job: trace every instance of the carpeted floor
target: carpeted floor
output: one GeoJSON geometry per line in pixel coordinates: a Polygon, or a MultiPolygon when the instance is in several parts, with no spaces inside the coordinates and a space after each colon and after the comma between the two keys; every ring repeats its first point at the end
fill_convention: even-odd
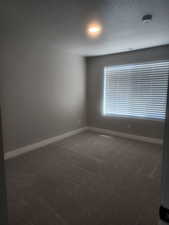
{"type": "Polygon", "coordinates": [[[59,142],[10,160],[6,160],[6,165],[9,213],[9,225],[154,225],[158,224],[158,211],[160,199],[160,178],[161,148],[157,145],[148,144],[115,137],[111,137],[90,132],[85,132],[59,142]]]}

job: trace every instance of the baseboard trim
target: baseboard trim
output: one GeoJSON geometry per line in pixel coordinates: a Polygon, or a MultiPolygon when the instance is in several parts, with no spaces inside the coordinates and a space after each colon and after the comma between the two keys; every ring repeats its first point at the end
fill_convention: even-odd
{"type": "Polygon", "coordinates": [[[121,137],[134,140],[145,142],[149,143],[162,145],[163,144],[163,140],[161,139],[156,138],[152,138],[148,137],[135,135],[131,134],[124,133],[122,132],[114,131],[106,129],[99,128],[95,127],[88,127],[88,130],[94,131],[100,133],[109,134],[109,135],[121,137]]]}
{"type": "Polygon", "coordinates": [[[46,139],[36,143],[22,147],[6,153],[4,154],[4,158],[5,160],[16,157],[20,155],[24,154],[28,152],[33,151],[40,148],[48,145],[52,143],[57,142],[64,139],[72,136],[83,132],[87,130],[94,131],[100,133],[116,136],[133,140],[135,140],[150,143],[163,145],[163,140],[161,139],[147,137],[124,133],[123,132],[113,131],[111,130],[94,127],[84,127],[82,128],[70,131],[60,135],[50,138],[46,139]]]}
{"type": "Polygon", "coordinates": [[[12,151],[8,152],[4,154],[4,158],[5,160],[16,157],[22,154],[24,154],[28,152],[33,151],[40,148],[48,145],[52,143],[57,142],[64,139],[80,133],[85,131],[88,130],[88,127],[84,127],[82,128],[70,131],[60,135],[50,138],[46,139],[36,143],[22,147],[12,151]]]}

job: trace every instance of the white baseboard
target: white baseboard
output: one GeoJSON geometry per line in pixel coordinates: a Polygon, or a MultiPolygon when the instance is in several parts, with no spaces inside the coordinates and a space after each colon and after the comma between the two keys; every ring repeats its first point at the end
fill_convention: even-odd
{"type": "Polygon", "coordinates": [[[110,135],[115,136],[121,137],[129,139],[141,141],[149,143],[158,144],[163,144],[163,143],[162,139],[153,138],[141,136],[134,135],[121,132],[113,131],[106,129],[99,128],[93,127],[84,127],[82,128],[70,131],[60,135],[50,138],[44,140],[33,144],[22,147],[12,151],[8,152],[4,154],[4,158],[5,160],[19,156],[19,155],[24,154],[28,152],[33,151],[40,148],[48,145],[52,143],[57,142],[66,138],[80,133],[87,130],[95,131],[96,132],[110,135]]]}
{"type": "Polygon", "coordinates": [[[8,152],[4,154],[4,159],[6,160],[12,158],[13,158],[22,154],[24,154],[28,152],[33,151],[37,149],[45,146],[58,141],[62,140],[66,138],[80,133],[87,130],[88,128],[89,127],[84,127],[82,128],[70,131],[60,135],[50,138],[44,140],[33,144],[22,147],[12,151],[8,152]]]}
{"type": "Polygon", "coordinates": [[[137,135],[124,133],[122,132],[114,131],[106,129],[99,128],[93,127],[88,127],[88,130],[94,131],[96,132],[110,135],[115,136],[121,137],[134,140],[141,141],[149,143],[158,144],[162,145],[163,144],[163,140],[162,139],[154,138],[147,137],[143,136],[139,136],[137,135]]]}

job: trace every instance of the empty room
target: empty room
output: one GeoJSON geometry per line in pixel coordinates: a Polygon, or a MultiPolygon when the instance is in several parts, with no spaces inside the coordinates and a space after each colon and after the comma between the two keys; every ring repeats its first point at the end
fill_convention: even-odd
{"type": "Polygon", "coordinates": [[[169,57],[169,0],[92,0],[47,0],[28,0],[4,0],[1,4],[1,36],[0,47],[1,51],[0,98],[1,129],[0,136],[0,225],[160,225],[167,225],[169,221],[169,101],[168,97],[169,57]]]}

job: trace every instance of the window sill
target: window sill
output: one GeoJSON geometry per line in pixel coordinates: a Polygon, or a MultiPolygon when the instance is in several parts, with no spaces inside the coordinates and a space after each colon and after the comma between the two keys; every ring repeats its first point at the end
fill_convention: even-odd
{"type": "Polygon", "coordinates": [[[102,113],[102,117],[107,118],[113,118],[111,119],[115,118],[122,119],[127,119],[142,120],[146,120],[156,122],[160,122],[164,123],[165,121],[165,119],[161,119],[151,118],[142,117],[132,116],[125,115],[127,116],[123,115],[111,114],[105,114],[107,115],[103,114],[102,113]]]}

